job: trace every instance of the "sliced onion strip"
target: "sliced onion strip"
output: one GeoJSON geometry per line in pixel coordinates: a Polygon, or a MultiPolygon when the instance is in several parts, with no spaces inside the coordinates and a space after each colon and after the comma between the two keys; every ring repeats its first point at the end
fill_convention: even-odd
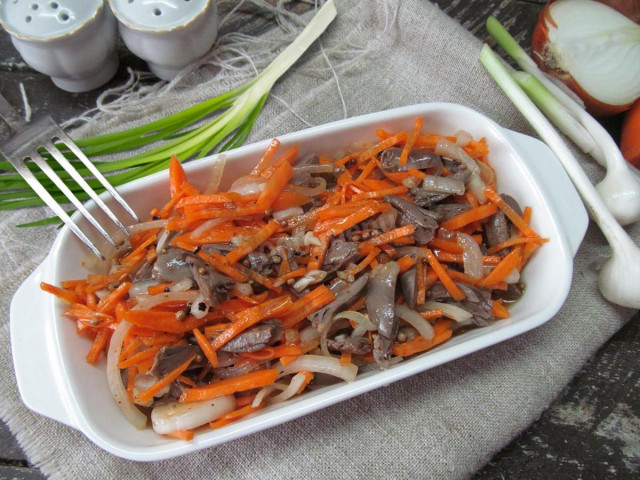
{"type": "Polygon", "coordinates": [[[368,331],[375,331],[376,329],[375,325],[371,322],[367,315],[359,312],[351,311],[344,311],[339,313],[334,316],[334,320],[342,319],[346,319],[357,324],[356,325],[351,334],[352,337],[361,336],[368,331]]]}
{"type": "Polygon", "coordinates": [[[164,228],[169,220],[166,219],[160,219],[158,220],[154,220],[143,222],[128,226],[127,228],[130,234],[135,234],[149,230],[159,228],[164,228]]]}
{"type": "Polygon", "coordinates": [[[232,411],[236,408],[236,398],[232,395],[222,395],[211,399],[188,403],[172,402],[154,407],[151,413],[152,426],[155,432],[159,434],[168,434],[182,430],[191,430],[211,422],[232,411]]]}
{"type": "Polygon", "coordinates": [[[416,329],[422,337],[428,340],[432,339],[434,335],[434,330],[431,324],[417,312],[404,305],[395,305],[395,312],[397,316],[408,323],[416,329]]]}
{"type": "Polygon", "coordinates": [[[189,290],[191,291],[162,293],[156,295],[142,296],[141,300],[131,309],[134,310],[147,310],[152,308],[157,305],[171,301],[178,301],[193,302],[199,294],[199,292],[195,290],[189,290]]]}
{"type": "Polygon", "coordinates": [[[293,376],[289,384],[286,389],[277,395],[269,399],[269,403],[272,404],[280,403],[287,400],[297,394],[300,389],[304,383],[306,379],[305,373],[298,373],[293,376]]]}
{"type": "Polygon", "coordinates": [[[340,358],[329,357],[320,355],[312,355],[306,354],[299,357],[285,366],[278,364],[277,368],[280,370],[282,376],[305,371],[327,374],[338,377],[346,381],[352,381],[356,378],[358,367],[353,364],[340,365],[340,358]]]}
{"type": "Polygon", "coordinates": [[[113,397],[119,407],[129,422],[137,429],[141,430],[145,428],[147,423],[147,418],[131,401],[123,384],[120,370],[118,364],[124,339],[133,325],[123,319],[113,332],[107,354],[107,363],[106,367],[108,384],[113,397]]]}
{"type": "Polygon", "coordinates": [[[459,195],[463,195],[465,192],[465,186],[463,181],[457,178],[451,177],[445,177],[433,175],[426,175],[423,180],[422,187],[424,190],[432,193],[445,193],[459,195]]]}
{"type": "Polygon", "coordinates": [[[463,322],[472,318],[473,315],[469,312],[460,307],[448,303],[432,301],[426,301],[422,307],[426,309],[433,310],[441,310],[444,316],[453,320],[457,322],[463,322]]]}
{"type": "Polygon", "coordinates": [[[475,240],[470,235],[459,232],[457,234],[457,244],[464,249],[462,254],[463,258],[464,272],[469,275],[475,278],[482,278],[484,271],[483,256],[479,246],[475,240]]]}

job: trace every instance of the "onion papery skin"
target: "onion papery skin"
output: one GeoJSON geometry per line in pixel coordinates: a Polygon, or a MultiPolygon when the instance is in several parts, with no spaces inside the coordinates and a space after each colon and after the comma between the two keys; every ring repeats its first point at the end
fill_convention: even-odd
{"type": "MultiPolygon", "coordinates": [[[[584,86],[592,80],[586,80],[586,71],[582,75],[582,83],[578,73],[569,71],[566,65],[568,56],[564,48],[561,53],[557,51],[553,39],[560,27],[566,30],[569,23],[566,19],[568,15],[564,14],[560,16],[566,18],[558,24],[558,7],[560,3],[567,3],[560,8],[574,7],[577,13],[587,7],[600,14],[602,18],[613,18],[618,17],[625,18],[623,14],[602,2],[594,0],[551,0],[542,9],[533,33],[532,42],[532,56],[542,71],[558,79],[582,99],[587,110],[596,117],[602,117],[614,115],[628,110],[640,96],[640,33],[636,34],[625,55],[630,65],[629,74],[625,76],[624,81],[630,82],[633,86],[626,97],[627,101],[600,98],[593,88],[584,86]]],[[[601,68],[599,75],[607,77],[601,81],[606,82],[611,92],[620,91],[617,81],[619,74],[618,62],[610,62],[610,56],[603,50],[598,53],[603,58],[599,59],[603,65],[610,64],[601,68]]],[[[595,73],[594,69],[589,69],[588,75],[592,78],[595,73]]],[[[581,42],[581,49],[586,46],[588,42],[581,42]]],[[[594,36],[585,34],[585,38],[594,38],[594,36]]],[[[630,26],[636,26],[631,19],[630,26]]],[[[576,23],[578,17],[574,15],[576,23]]],[[[587,28],[581,25],[581,29],[587,28]]]]}

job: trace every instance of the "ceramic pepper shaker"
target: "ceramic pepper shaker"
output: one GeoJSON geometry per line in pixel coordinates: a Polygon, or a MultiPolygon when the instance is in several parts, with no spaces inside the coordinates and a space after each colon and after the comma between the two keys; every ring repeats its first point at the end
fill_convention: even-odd
{"type": "Polygon", "coordinates": [[[0,24],[10,34],[12,42],[26,63],[34,69],[51,77],[54,84],[65,91],[80,92],[91,90],[103,85],[111,79],[117,71],[119,62],[116,50],[117,38],[117,23],[111,11],[102,0],[5,0],[0,2],[0,24]]]}
{"type": "Polygon", "coordinates": [[[110,6],[119,23],[120,34],[126,46],[137,56],[145,60],[153,74],[164,80],[171,80],[183,69],[206,54],[212,47],[218,32],[217,17],[217,8],[215,0],[109,0],[110,6]]]}

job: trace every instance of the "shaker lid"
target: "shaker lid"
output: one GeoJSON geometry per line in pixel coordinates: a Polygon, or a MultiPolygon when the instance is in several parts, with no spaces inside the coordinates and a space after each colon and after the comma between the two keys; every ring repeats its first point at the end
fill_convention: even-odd
{"type": "Polygon", "coordinates": [[[136,30],[145,30],[155,32],[165,32],[186,26],[200,16],[214,0],[109,0],[111,9],[120,22],[136,30]]]}
{"type": "Polygon", "coordinates": [[[5,0],[0,3],[0,22],[5,30],[12,35],[21,38],[35,40],[45,40],[70,35],[94,19],[100,11],[103,5],[102,0],[5,0]]]}

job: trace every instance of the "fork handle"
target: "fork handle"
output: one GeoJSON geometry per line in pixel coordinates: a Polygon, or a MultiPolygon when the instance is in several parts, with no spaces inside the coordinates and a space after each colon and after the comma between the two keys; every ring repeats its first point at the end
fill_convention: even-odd
{"type": "Polygon", "coordinates": [[[7,125],[14,131],[18,130],[25,125],[25,122],[14,107],[8,102],[4,96],[0,92],[0,116],[7,125]]]}

